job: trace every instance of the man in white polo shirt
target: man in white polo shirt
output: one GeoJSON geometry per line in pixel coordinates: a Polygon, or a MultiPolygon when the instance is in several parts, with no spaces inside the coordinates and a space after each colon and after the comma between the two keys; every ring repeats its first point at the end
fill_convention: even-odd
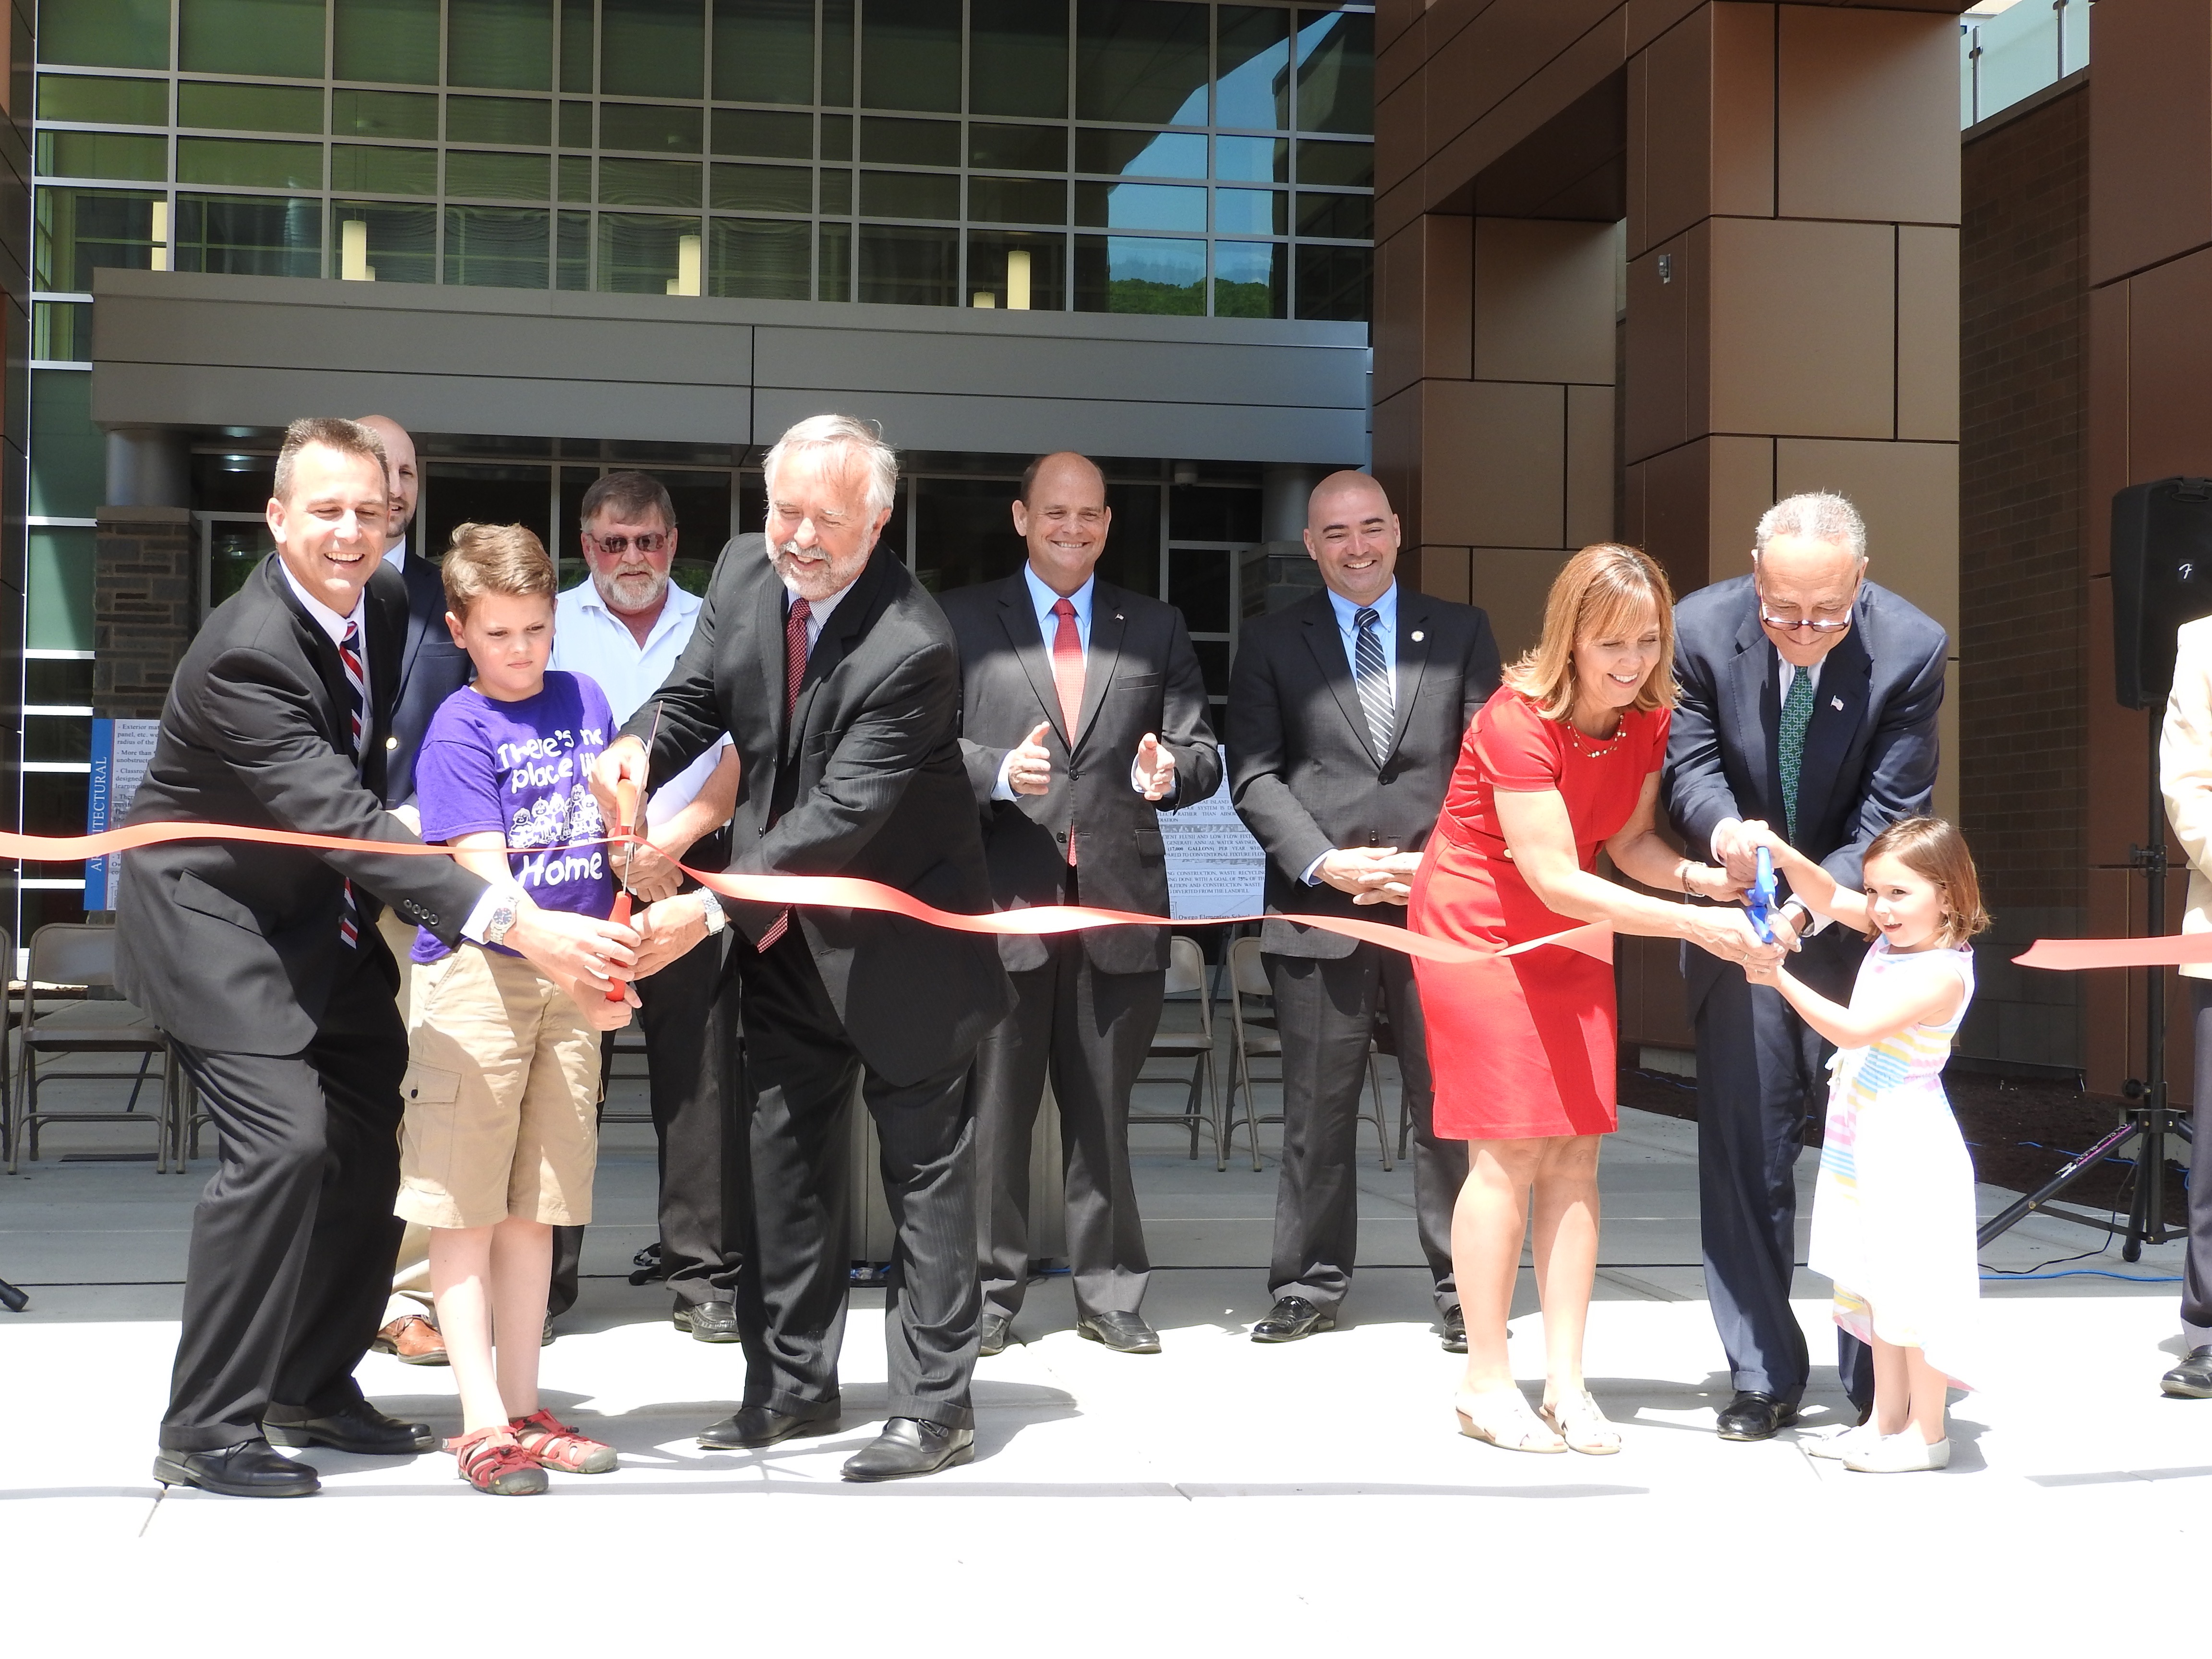
{"type": "MultiPolygon", "coordinates": [[[[674,1297],[673,1322],[702,1341],[738,1340],[731,1300],[738,1270],[738,1161],[730,1106],[735,1080],[736,1034],[720,1012],[735,1002],[716,995],[726,946],[719,933],[637,986],[659,1152],[660,1259],[674,1297]]],[[[617,471],[600,477],[586,493],[580,514],[580,545],[589,577],[557,597],[551,667],[588,675],[604,690],[618,726],[652,700],[689,641],[702,600],[670,581],[678,538],[673,506],[664,486],[642,472],[617,471]]],[[[642,904],[694,886],[674,866],[678,859],[719,871],[729,862],[722,833],[733,811],[738,781],[738,757],[727,739],[653,793],[646,808],[647,848],[616,868],[642,904]]],[[[550,1310],[557,1315],[574,1303],[582,1229],[558,1229],[550,1310]]]]}

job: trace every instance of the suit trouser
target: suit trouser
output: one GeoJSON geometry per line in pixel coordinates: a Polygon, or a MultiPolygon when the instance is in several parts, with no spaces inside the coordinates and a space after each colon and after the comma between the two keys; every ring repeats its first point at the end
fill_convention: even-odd
{"type": "MultiPolygon", "coordinates": [[[[1711,1306],[1737,1390],[1768,1394],[1794,1404],[1806,1388],[1811,1369],[1807,1342],[1789,1302],[1796,1265],[1796,1164],[1802,1150],[1808,1114],[1826,1111],[1829,1046],[1769,987],[1753,987],[1737,965],[1727,964],[1705,997],[1696,1018],[1701,1228],[1705,1275],[1711,1306]]],[[[1872,1351],[1838,1328],[1837,1366],[1847,1394],[1863,1410],[1873,1398],[1872,1351]]]]}
{"type": "Polygon", "coordinates": [[[848,1109],[856,1078],[880,1139],[880,1176],[895,1234],[884,1315],[889,1414],[967,1428],[981,1300],[976,1269],[973,1144],[965,1083],[972,1055],[963,1053],[931,1076],[896,1085],[866,1067],[824,988],[802,928],[795,925],[763,956],[740,938],[732,947],[745,1041],[745,1086],[750,1109],[746,1150],[751,1216],[734,1304],[748,1364],[744,1403],[805,1418],[830,1418],[841,1409],[836,1366],[846,1314],[851,1261],[848,1109]]]}
{"type": "Polygon", "coordinates": [[[403,1225],[392,1212],[399,1182],[398,1134],[408,1044],[377,952],[362,949],[333,990],[314,1040],[304,1052],[283,1056],[203,1050],[172,1037],[172,1046],[217,1127],[219,1166],[193,1212],[181,1329],[161,1444],[171,1451],[216,1449],[260,1436],[262,1421],[297,1421],[339,1412],[362,1398],[351,1374],[376,1333],[403,1225]]]}
{"type": "Polygon", "coordinates": [[[1302,1297],[1324,1310],[1337,1308],[1347,1293],[1358,1247],[1358,1113],[1378,1011],[1387,1015],[1397,1049],[1403,1095],[1414,1122],[1414,1190],[1418,1239],[1432,1275],[1439,1313],[1459,1304],[1449,1249],[1452,1212],[1468,1170],[1465,1142],[1439,1140],[1433,1133],[1433,1091],[1419,999],[1408,957],[1362,942],[1346,957],[1330,958],[1264,955],[1283,1044],[1284,1144],[1270,1273],[1271,1295],[1302,1297]]]}
{"type": "Polygon", "coordinates": [[[1139,1311],[1151,1271],[1128,1158],[1129,1095],[1160,1022],[1165,972],[1106,973],[1094,966],[1078,933],[1046,939],[1048,962],[1042,968],[1009,974],[1016,1000],[1009,1015],[981,1040],[969,1082],[979,1180],[977,1249],[985,1310],[1012,1318],[1022,1304],[1030,1268],[1030,1180],[1032,1135],[1048,1072],[1062,1127],[1068,1257],[1080,1314],[1139,1311]]]}
{"type": "Polygon", "coordinates": [[[2188,1184],[2188,1231],[2181,1314],[2185,1339],[2191,1350],[2212,1344],[2212,980],[2189,979],[2197,1053],[2209,1057],[2197,1064],[2192,1128],[2191,1178],[2188,1184]],[[2195,1148],[2206,1146],[2208,1178],[2198,1180],[2195,1165],[2195,1148]]]}

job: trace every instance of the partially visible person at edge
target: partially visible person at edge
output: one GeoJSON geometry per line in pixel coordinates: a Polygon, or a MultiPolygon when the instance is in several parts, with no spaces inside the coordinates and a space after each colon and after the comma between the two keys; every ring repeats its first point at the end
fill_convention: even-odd
{"type": "MultiPolygon", "coordinates": [[[[2188,933],[2212,933],[2212,617],[2184,624],[2179,630],[2174,676],[2164,716],[2160,748],[2160,786],[2173,833],[2191,866],[2182,932],[2188,933]]],[[[2189,1188],[2188,1234],[2179,1318],[2185,1357],[2161,1377],[2161,1392],[2175,1397],[2212,1399],[2212,1180],[2191,1182],[2189,1188]]],[[[2212,1057],[2212,963],[2184,964],[2179,970],[2190,993],[2197,1053],[2212,1057]]],[[[2197,1066],[2192,1145],[2212,1146],[2212,1062],[2197,1066]]]]}
{"type": "MultiPolygon", "coordinates": [[[[1640,550],[1606,544],[1586,547],[1566,562],[1550,591],[1540,643],[1511,667],[1468,732],[1439,823],[1412,883],[1411,923],[1418,931],[1495,952],[1590,924],[1645,936],[1684,939],[1729,962],[1771,962],[1780,947],[1762,944],[1745,913],[1650,897],[1595,873],[1601,848],[1624,877],[1652,888],[1725,901],[1742,890],[1728,872],[1674,854],[1656,829],[1658,783],[1674,696],[1672,597],[1662,569],[1640,550]]],[[[1450,964],[1416,959],[1436,1085],[1436,1132],[1468,1141],[1469,1169],[1453,1218],[1454,1262],[1467,1320],[1468,1360],[1455,1405],[1462,1433],[1513,1451],[1613,1453],[1622,1443],[1585,1385],[1582,1348],[1600,1236],[1597,1165],[1602,1137],[1617,1127],[1617,1005],[1610,948],[1552,943],[1522,953],[1450,964]],[[1543,1313],[1547,1366],[1540,1413],[1532,1412],[1510,1367],[1506,1328],[1532,1201],[1536,1281],[1543,1313]]]]}
{"type": "MultiPolygon", "coordinates": [[[[374,921],[383,902],[451,946],[465,939],[508,945],[578,996],[607,992],[611,970],[629,976],[639,933],[606,921],[541,908],[510,881],[489,882],[446,859],[208,841],[167,843],[125,853],[117,928],[117,983],[161,1028],[214,1121],[221,1164],[193,1212],[179,1346],[154,1472],[158,1481],[244,1497],[304,1497],[319,1489],[315,1469],[272,1448],[321,1445],[362,1455],[412,1455],[435,1444],[428,1425],[392,1419],[366,1401],[352,1373],[379,1328],[402,1226],[394,1213],[407,1036],[394,1001],[398,970],[374,921]]],[[[380,440],[353,421],[314,417],[287,428],[266,517],[276,548],[205,621],[179,666],[129,822],[195,821],[406,845],[419,843],[382,804],[385,757],[406,618],[404,585],[381,559],[391,489],[380,440]]]]}

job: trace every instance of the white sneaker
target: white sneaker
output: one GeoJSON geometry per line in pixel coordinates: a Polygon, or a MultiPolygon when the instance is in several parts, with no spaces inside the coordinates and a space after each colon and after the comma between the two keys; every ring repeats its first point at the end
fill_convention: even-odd
{"type": "Polygon", "coordinates": [[[1883,1437],[1870,1419],[1867,1423],[1849,1426],[1824,1434],[1801,1436],[1798,1443],[1809,1457],[1842,1461],[1876,1443],[1883,1437]]]}
{"type": "Polygon", "coordinates": [[[1845,1468],[1863,1473],[1898,1473],[1941,1470],[1948,1466],[1951,1451],[1948,1438],[1929,1444],[1908,1427],[1904,1432],[1880,1438],[1871,1446],[1844,1456],[1845,1468]]]}

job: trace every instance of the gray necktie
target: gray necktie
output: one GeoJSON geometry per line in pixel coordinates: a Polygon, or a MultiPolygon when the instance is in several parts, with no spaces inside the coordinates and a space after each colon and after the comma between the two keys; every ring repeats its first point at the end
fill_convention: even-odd
{"type": "Polygon", "coordinates": [[[1374,753],[1378,761],[1387,760],[1391,751],[1395,730],[1395,699],[1378,632],[1379,613],[1373,607],[1363,607],[1356,611],[1355,679],[1370,730],[1374,753]]]}
{"type": "Polygon", "coordinates": [[[1814,689],[1810,671],[1798,666],[1780,708],[1778,751],[1785,817],[1785,836],[1794,842],[1796,836],[1796,818],[1804,741],[1813,708],[1814,689]]]}

